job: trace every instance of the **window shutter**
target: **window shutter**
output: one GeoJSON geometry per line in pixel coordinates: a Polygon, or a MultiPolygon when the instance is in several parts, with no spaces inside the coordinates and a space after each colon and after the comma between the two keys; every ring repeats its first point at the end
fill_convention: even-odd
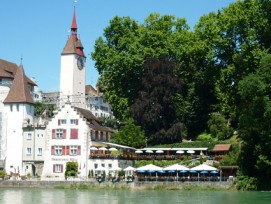
{"type": "Polygon", "coordinates": [[[63,129],[63,139],[66,139],[66,129],[63,129]]]}
{"type": "Polygon", "coordinates": [[[103,132],[102,133],[101,131],[100,136],[101,134],[100,139],[103,140],[103,132]]]}
{"type": "Polygon", "coordinates": [[[106,141],[108,141],[108,132],[106,132],[106,141]]]}
{"type": "Polygon", "coordinates": [[[79,120],[77,118],[75,121],[76,125],[78,125],[79,120]]]}
{"type": "Polygon", "coordinates": [[[74,131],[73,130],[75,129],[70,129],[70,139],[74,139],[74,131]]]}
{"type": "Polygon", "coordinates": [[[70,139],[78,139],[78,129],[71,129],[70,131],[71,137],[70,135],[70,139]]]}
{"type": "Polygon", "coordinates": [[[63,165],[60,165],[61,169],[61,173],[63,173],[63,165]]]}
{"type": "Polygon", "coordinates": [[[52,139],[55,139],[55,129],[52,129],[52,139]]]}
{"type": "Polygon", "coordinates": [[[51,155],[55,155],[55,147],[53,146],[51,146],[51,155]]]}
{"type": "Polygon", "coordinates": [[[61,120],[59,118],[58,120],[58,125],[62,124],[61,123],[61,120]]]}
{"type": "Polygon", "coordinates": [[[70,155],[70,146],[66,146],[66,155],[70,155]]]}
{"type": "Polygon", "coordinates": [[[62,146],[62,155],[65,155],[65,146],[62,146]]]}
{"type": "Polygon", "coordinates": [[[81,155],[81,146],[77,146],[77,155],[81,155]]]}
{"type": "Polygon", "coordinates": [[[53,166],[53,171],[55,174],[55,163],[53,166]]]}
{"type": "Polygon", "coordinates": [[[78,129],[74,129],[74,139],[78,139],[78,129]]]}

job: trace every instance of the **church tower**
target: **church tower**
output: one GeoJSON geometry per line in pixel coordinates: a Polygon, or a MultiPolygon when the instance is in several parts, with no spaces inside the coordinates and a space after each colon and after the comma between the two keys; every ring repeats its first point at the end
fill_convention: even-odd
{"type": "Polygon", "coordinates": [[[84,48],[80,40],[77,35],[77,29],[76,16],[75,7],[71,27],[71,34],[69,37],[61,55],[61,59],[60,82],[60,107],[65,103],[70,102],[74,106],[82,108],[85,108],[85,86],[86,72],[86,68],[85,61],[86,63],[86,58],[83,51],[84,48]]]}

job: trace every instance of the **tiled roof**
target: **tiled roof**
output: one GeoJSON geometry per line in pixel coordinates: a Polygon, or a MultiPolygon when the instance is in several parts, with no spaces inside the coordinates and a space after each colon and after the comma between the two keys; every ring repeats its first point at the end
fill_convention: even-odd
{"type": "Polygon", "coordinates": [[[104,131],[111,131],[110,129],[100,124],[100,121],[90,112],[92,111],[87,110],[82,108],[74,107],[76,111],[77,110],[85,119],[87,119],[88,122],[90,122],[90,126],[95,130],[104,131]]]}
{"type": "Polygon", "coordinates": [[[4,103],[29,103],[34,104],[34,102],[29,90],[29,89],[26,76],[25,77],[23,66],[21,65],[18,69],[15,75],[12,85],[6,98],[4,101],[4,103]]]}
{"type": "Polygon", "coordinates": [[[231,144],[218,144],[214,146],[213,151],[214,152],[226,151],[230,151],[231,147],[231,144]]]}
{"type": "Polygon", "coordinates": [[[86,85],[85,87],[85,91],[86,95],[97,95],[97,91],[94,87],[90,85],[86,85]]]}
{"type": "MultiPolygon", "coordinates": [[[[0,77],[4,78],[8,78],[13,79],[18,69],[18,67],[15,63],[9,62],[5,60],[0,59],[0,77]]],[[[27,83],[32,84],[30,85],[36,86],[36,83],[32,81],[32,80],[27,77],[26,76],[27,82],[27,83]]]]}
{"type": "Polygon", "coordinates": [[[62,54],[74,54],[78,53],[76,51],[76,46],[74,41],[75,41],[73,36],[71,35],[68,40],[63,50],[62,54]]]}

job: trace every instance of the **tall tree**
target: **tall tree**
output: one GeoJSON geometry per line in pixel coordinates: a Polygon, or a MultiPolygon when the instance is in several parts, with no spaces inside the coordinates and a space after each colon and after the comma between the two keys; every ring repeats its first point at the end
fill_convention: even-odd
{"type": "MultiPolygon", "coordinates": [[[[129,117],[129,107],[133,104],[140,87],[138,82],[142,79],[145,71],[143,68],[144,60],[148,57],[157,57],[162,55],[169,56],[176,59],[177,47],[181,47],[180,43],[176,44],[177,39],[183,39],[179,36],[186,36],[189,28],[184,19],[174,17],[170,15],[161,16],[158,14],[150,14],[146,19],[143,24],[139,25],[135,20],[133,20],[128,17],[119,17],[117,16],[110,21],[110,25],[104,30],[104,38],[100,37],[95,43],[94,51],[92,54],[92,59],[95,60],[95,66],[101,75],[99,82],[99,85],[105,94],[106,99],[112,106],[116,117],[121,120],[129,117]]],[[[185,43],[184,39],[181,43],[185,43]]]]}
{"type": "Polygon", "coordinates": [[[136,121],[143,129],[145,133],[148,138],[148,142],[152,144],[161,144],[177,142],[181,141],[181,137],[182,127],[178,122],[176,115],[174,103],[173,98],[181,89],[181,81],[176,74],[176,64],[169,59],[165,57],[161,57],[159,58],[150,58],[146,60],[145,64],[144,69],[146,73],[141,82],[140,80],[139,82],[141,89],[138,93],[138,97],[134,102],[131,107],[131,112],[136,121]]]}
{"type": "Polygon", "coordinates": [[[271,155],[269,149],[271,142],[271,127],[270,123],[271,117],[271,93],[270,89],[271,83],[270,79],[271,75],[271,55],[266,55],[262,60],[259,68],[255,74],[250,74],[240,81],[238,94],[240,94],[241,102],[239,107],[240,113],[240,126],[241,132],[240,137],[243,142],[242,150],[239,163],[244,174],[249,176],[258,178],[260,182],[261,187],[265,185],[265,188],[271,189],[270,183],[265,181],[270,181],[271,177],[271,155]]]}

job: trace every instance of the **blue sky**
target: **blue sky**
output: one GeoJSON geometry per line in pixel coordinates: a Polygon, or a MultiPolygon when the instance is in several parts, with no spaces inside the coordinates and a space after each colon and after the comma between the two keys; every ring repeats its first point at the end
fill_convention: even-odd
{"type": "MultiPolygon", "coordinates": [[[[20,65],[21,55],[23,58],[23,65],[27,76],[31,77],[35,77],[40,90],[45,91],[59,91],[60,55],[64,47],[68,37],[71,24],[74,6],[74,0],[1,0],[0,5],[1,10],[0,15],[1,34],[0,35],[0,58],[20,65]]],[[[84,46],[84,51],[87,56],[87,73],[86,82],[95,86],[98,76],[98,74],[91,59],[89,54],[93,51],[94,43],[98,37],[103,35],[103,30],[109,25],[109,21],[115,16],[129,16],[141,24],[150,13],[170,14],[176,17],[186,18],[188,24],[191,28],[196,24],[201,16],[225,7],[236,0],[77,0],[76,6],[76,10],[78,33],[84,46]]]]}

